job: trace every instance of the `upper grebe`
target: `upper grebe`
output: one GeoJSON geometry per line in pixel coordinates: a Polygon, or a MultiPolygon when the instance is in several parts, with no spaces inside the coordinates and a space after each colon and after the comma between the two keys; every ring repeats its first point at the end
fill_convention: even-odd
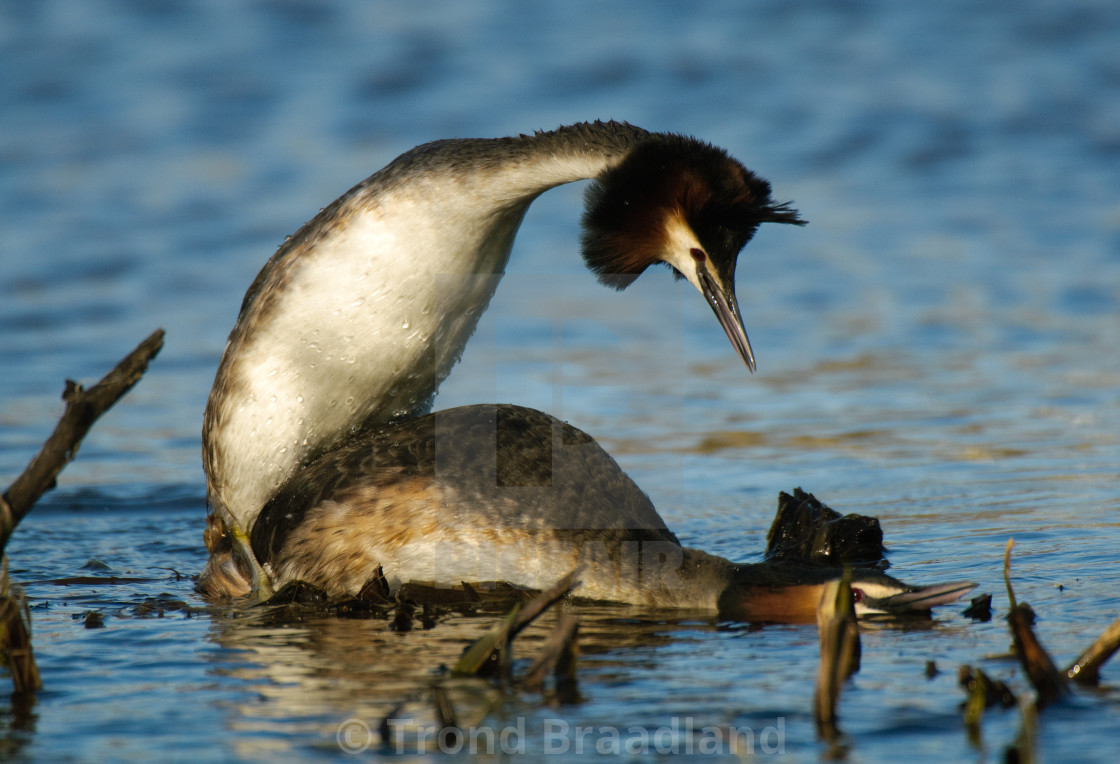
{"type": "MultiPolygon", "coordinates": [[[[718,148],[684,136],[650,133],[627,124],[595,122],[514,138],[437,141],[412,149],[326,207],[279,248],[249,288],[220,364],[204,417],[203,458],[211,510],[206,542],[213,555],[200,579],[201,590],[216,594],[270,593],[271,585],[306,575],[331,592],[349,592],[380,563],[394,579],[428,578],[434,560],[419,561],[450,526],[479,533],[511,527],[475,502],[458,509],[414,501],[449,487],[417,484],[406,466],[395,470],[402,481],[390,481],[383,470],[341,477],[333,470],[362,462],[352,451],[422,427],[437,388],[457,360],[494,291],[526,209],[546,189],[578,179],[595,179],[587,193],[582,246],[586,263],[604,283],[623,289],[650,265],[665,262],[702,292],[747,367],[756,365],[733,291],[737,256],[762,222],[803,223],[794,210],[771,199],[770,185],[718,148]],[[317,499],[349,519],[331,532],[353,543],[342,548],[320,535],[309,550],[289,515],[312,520],[317,499]],[[371,559],[368,552],[410,538],[420,545],[397,559],[402,568],[390,571],[391,560],[371,559]],[[347,500],[368,500],[376,490],[378,501],[411,502],[412,512],[383,514],[384,503],[346,505],[347,500]],[[316,557],[315,566],[296,562],[301,552],[316,557]],[[344,484],[348,493],[332,497],[328,487],[344,484]]],[[[588,466],[639,506],[632,518],[604,496],[581,496],[592,515],[577,515],[589,540],[609,544],[614,537],[602,529],[628,527],[676,543],[639,489],[601,452],[588,466]]],[[[555,528],[556,501],[545,514],[538,495],[518,485],[493,500],[528,523],[522,530],[555,528]]],[[[520,555],[523,536],[503,530],[497,546],[520,555]]],[[[634,599],[636,588],[623,585],[609,599],[634,599]]],[[[427,453],[442,480],[443,449],[427,453]]],[[[731,569],[722,561],[704,568],[706,577],[731,569]]],[[[543,442],[519,458],[542,454],[543,442]]],[[[503,567],[502,578],[515,583],[513,572],[503,567]]]]}

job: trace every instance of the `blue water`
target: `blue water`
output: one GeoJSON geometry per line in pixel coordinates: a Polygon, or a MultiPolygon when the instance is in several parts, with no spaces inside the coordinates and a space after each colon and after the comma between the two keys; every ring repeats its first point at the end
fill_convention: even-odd
{"type": "MultiPolygon", "coordinates": [[[[778,491],[804,486],[838,509],[879,515],[898,575],[918,581],[971,577],[995,595],[996,619],[977,625],[947,607],[930,629],[865,631],[863,668],[844,691],[840,714],[852,760],[999,760],[1024,726],[1019,711],[988,712],[979,738],[968,738],[960,719],[956,666],[971,662],[1030,695],[1007,651],[1000,555],[1013,536],[1016,592],[1039,611],[1038,634],[1060,663],[1069,661],[1120,613],[1120,64],[1120,7],[1109,0],[1001,3],[845,3],[339,2],[153,3],[101,0],[0,2],[0,486],[16,476],[54,425],[64,378],[92,382],[157,326],[167,330],[167,345],[142,382],[98,423],[58,485],[19,528],[8,550],[13,576],[27,585],[45,688],[28,716],[0,710],[2,756],[42,760],[229,760],[346,758],[336,733],[349,718],[370,726],[427,687],[432,671],[488,626],[487,618],[448,617],[431,630],[393,633],[383,621],[322,620],[283,624],[203,604],[189,580],[204,564],[199,433],[203,403],[245,287],[282,239],[348,187],[413,145],[440,137],[505,135],[592,118],[624,119],[649,129],[691,133],[725,147],[797,204],[810,226],[763,228],[739,261],[738,290],[760,370],[748,376],[700,299],[659,271],[618,296],[596,285],[577,257],[580,187],[559,188],[537,201],[524,224],[507,278],[437,407],[499,399],[547,409],[596,435],[641,484],[685,542],[742,560],[758,556],[778,491]],[[78,575],[129,577],[119,584],[63,583],[78,575]],[[105,628],[85,629],[86,611],[101,611],[105,628]],[[927,659],[942,672],[926,680],[927,659]]],[[[791,761],[821,758],[810,715],[818,645],[813,627],[747,628],[583,609],[582,704],[552,708],[530,692],[500,699],[477,723],[499,730],[522,724],[524,751],[575,755],[575,727],[640,729],[682,742],[681,725],[752,729],[756,753],[781,752],[791,761]]],[[[1044,760],[1111,760],[1120,736],[1120,666],[1106,668],[1103,689],[1044,712],[1034,728],[1035,753],[1044,760]]],[[[488,689],[464,686],[458,706],[484,709],[488,689]]]]}

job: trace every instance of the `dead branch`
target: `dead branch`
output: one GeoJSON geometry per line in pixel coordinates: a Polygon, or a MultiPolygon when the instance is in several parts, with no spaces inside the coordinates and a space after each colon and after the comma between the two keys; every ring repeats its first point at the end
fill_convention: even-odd
{"type": "Polygon", "coordinates": [[[821,654],[814,700],[814,713],[819,737],[827,741],[836,742],[840,736],[837,711],[840,692],[844,682],[859,669],[860,646],[859,631],[853,605],[850,567],[845,567],[843,578],[826,584],[817,612],[818,630],[821,654]]]}
{"type": "Polygon", "coordinates": [[[88,390],[68,379],[62,397],[66,404],[65,410],[54,431],[28,466],[3,495],[0,505],[0,552],[4,549],[14,529],[32,508],[41,495],[53,487],[58,475],[68,462],[73,459],[82,440],[96,419],[114,404],[141,378],[149,363],[162,348],[164,333],[161,328],[146,339],[93,387],[88,390]]]}
{"type": "Polygon", "coordinates": [[[515,636],[532,622],[542,613],[566,595],[576,583],[580,569],[576,568],[564,576],[553,586],[539,594],[523,607],[518,603],[489,633],[472,644],[460,658],[453,669],[454,673],[463,675],[502,676],[508,673],[511,661],[511,643],[515,636]]]}
{"type": "Polygon", "coordinates": [[[537,690],[543,686],[547,675],[551,672],[556,675],[558,682],[575,682],[578,649],[576,641],[578,632],[578,618],[570,613],[561,616],[556,625],[540,649],[537,656],[527,671],[523,682],[526,689],[537,690]]]}
{"type": "Polygon", "coordinates": [[[64,412],[53,432],[27,467],[0,498],[0,558],[2,565],[0,576],[0,663],[10,670],[16,696],[39,690],[42,684],[32,649],[30,612],[21,589],[8,583],[6,545],[16,527],[43,494],[55,486],[58,474],[75,455],[82,440],[94,422],[138,381],[163,344],[164,330],[156,330],[90,390],[68,379],[62,398],[67,403],[64,412]]]}
{"type": "Polygon", "coordinates": [[[1066,671],[1067,677],[1077,683],[1083,685],[1094,686],[1098,684],[1100,668],[1110,659],[1120,646],[1120,619],[1116,619],[1105,631],[1066,671]]]}
{"type": "Polygon", "coordinates": [[[1066,678],[1056,667],[1052,659],[1034,633],[1032,626],[1034,618],[1033,612],[1027,603],[1017,603],[1010,580],[1010,557],[1013,541],[1009,540],[1005,550],[1004,567],[1005,582],[1011,607],[1007,619],[1013,639],[1014,651],[1037,694],[1036,704],[1040,710],[1068,692],[1066,678]]]}
{"type": "Polygon", "coordinates": [[[12,586],[10,592],[6,592],[0,598],[0,663],[9,669],[11,675],[14,693],[18,695],[39,690],[43,685],[32,650],[29,606],[21,588],[12,586]]]}

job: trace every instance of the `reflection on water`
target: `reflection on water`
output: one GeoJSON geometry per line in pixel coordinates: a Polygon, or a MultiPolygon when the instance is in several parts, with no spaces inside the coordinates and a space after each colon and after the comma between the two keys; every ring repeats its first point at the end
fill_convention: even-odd
{"type": "MultiPolygon", "coordinates": [[[[741,710],[726,699],[734,684],[715,660],[693,654],[715,638],[748,640],[738,647],[748,655],[754,642],[776,653],[813,644],[816,635],[809,629],[719,624],[708,614],[691,616],[619,606],[565,604],[558,610],[576,615],[580,620],[581,702],[573,705],[546,689],[542,695],[477,679],[451,677],[448,672],[465,647],[491,626],[499,613],[468,615],[443,612],[422,627],[418,620],[408,631],[392,627],[392,615],[370,619],[328,618],[295,609],[263,614],[234,609],[215,615],[211,639],[225,650],[216,672],[249,685],[257,695],[231,709],[227,724],[253,737],[292,728],[330,743],[342,722],[360,720],[360,738],[375,747],[416,749],[426,731],[442,729],[433,687],[444,692],[460,728],[518,729],[522,750],[544,752],[551,732],[555,748],[561,718],[572,728],[595,729],[619,724],[617,712],[596,702],[597,688],[619,685],[631,713],[656,718],[663,714],[662,697],[686,695],[694,745],[699,746],[703,727],[726,729],[741,726],[741,710]],[[687,681],[665,668],[679,655],[695,665],[687,681]],[[635,671],[642,674],[641,687],[632,687],[635,671]]],[[[895,635],[924,634],[960,635],[963,628],[921,620],[867,624],[865,640],[874,645],[884,629],[895,635]]],[[[517,637],[515,675],[522,673],[560,615],[554,611],[517,637]]],[[[774,692],[812,687],[813,666],[776,666],[774,692]]],[[[431,750],[438,750],[438,741],[430,737],[431,750]]]]}
{"type": "MultiPolygon", "coordinates": [[[[1060,663],[1074,658],[1120,610],[1115,570],[1120,527],[1120,211],[1118,7],[1112,0],[902,6],[878,0],[790,4],[506,3],[141,3],[58,0],[0,5],[0,414],[0,484],[17,474],[51,429],[65,378],[96,379],[157,325],[167,329],[167,346],[140,385],[96,427],[54,491],[18,530],[9,551],[14,577],[28,584],[45,690],[25,713],[4,710],[0,756],[38,760],[317,759],[340,755],[338,724],[351,717],[373,726],[400,701],[419,723],[431,712],[425,689],[489,619],[455,614],[402,634],[378,620],[311,619],[282,625],[199,601],[189,578],[202,568],[201,408],[245,288],[281,239],[353,183],[416,143],[445,136],[502,135],[602,116],[698,135],[730,149],[812,221],[804,230],[762,230],[739,262],[737,290],[760,370],[748,376],[700,299],[659,271],[616,296],[585,273],[578,257],[579,186],[548,192],[529,211],[506,277],[437,407],[505,400],[546,410],[595,435],[644,489],[685,543],[738,560],[758,559],[778,491],[803,486],[837,509],[880,516],[896,573],[915,582],[972,578],[997,597],[993,622],[972,623],[948,607],[928,630],[866,630],[862,670],[844,692],[840,718],[858,760],[999,760],[1021,725],[1017,713],[988,713],[979,741],[963,734],[955,667],[976,662],[1020,691],[1025,681],[1006,653],[1000,560],[1008,536],[1016,539],[1012,570],[1018,594],[1039,612],[1038,634],[1060,663]],[[89,610],[101,612],[105,628],[85,628],[89,610]]],[[[581,704],[555,707],[535,696],[457,685],[455,702],[502,726],[523,718],[540,753],[548,723],[656,730],[682,724],[782,729],[788,759],[819,758],[809,711],[818,644],[812,627],[752,627],[582,608],[581,704]]],[[[1041,715],[1035,741],[1040,759],[1108,760],[1119,737],[1116,667],[1105,669],[1105,688],[1041,715]]]]}
{"type": "MultiPolygon", "coordinates": [[[[202,567],[195,511],[153,501],[148,508],[123,506],[114,498],[90,492],[65,507],[47,503],[12,546],[16,577],[26,582],[34,605],[35,641],[49,687],[29,717],[11,716],[7,742],[33,752],[48,744],[62,758],[175,756],[184,739],[203,739],[220,756],[312,758],[339,750],[339,725],[358,720],[342,739],[368,742],[378,751],[382,720],[392,720],[392,745],[411,753],[438,724],[431,688],[440,683],[465,729],[518,730],[517,749],[540,754],[574,744],[575,728],[665,731],[666,739],[701,745],[705,729],[727,744],[733,734],[780,729],[786,753],[812,751],[815,737],[810,709],[816,666],[817,638],[813,626],[719,624],[709,615],[658,612],[626,607],[564,604],[560,610],[580,617],[579,704],[558,705],[554,697],[446,675],[464,647],[491,627],[496,614],[441,611],[428,619],[412,618],[409,631],[393,627],[393,614],[369,618],[326,617],[316,612],[205,605],[178,571],[202,567]],[[87,629],[82,616],[93,609],[104,615],[104,629],[87,629]],[[48,712],[57,706],[81,710],[80,719],[48,712]],[[184,719],[176,707],[189,698],[193,711],[184,719]]],[[[970,623],[956,608],[944,608],[933,621],[863,625],[863,666],[841,705],[845,730],[892,751],[924,740],[942,747],[959,732],[955,667],[1005,650],[1008,638],[998,616],[991,624],[970,623]],[[927,680],[926,662],[934,661],[941,672],[927,680]]],[[[1069,590],[1060,593],[1039,576],[1038,555],[1061,555],[1060,528],[1022,537],[1014,568],[1018,591],[1044,614],[1041,631],[1057,654],[1070,657],[1104,626],[1086,615],[1101,612],[1074,576],[1101,561],[1084,560],[1050,570],[1069,590]],[[1069,637],[1058,641],[1058,623],[1069,637]]],[[[962,564],[972,553],[1001,538],[1001,512],[964,513],[941,548],[954,548],[953,571],[996,583],[984,557],[962,564]]],[[[910,519],[893,538],[907,542],[895,556],[900,576],[928,582],[943,574],[944,566],[923,556],[935,542],[914,543],[911,534],[929,532],[917,503],[909,505],[910,519]]],[[[522,672],[559,614],[552,612],[517,638],[516,669],[522,672]]],[[[689,530],[709,540],[718,537],[727,518],[700,518],[689,530]]],[[[1011,714],[987,722],[990,733],[1010,739],[1016,722],[1011,714]]],[[[984,666],[1023,690],[1011,663],[997,661],[984,666]]],[[[1112,552],[1102,544],[1095,549],[1102,561],[1112,552]]],[[[611,743],[596,731],[587,741],[611,743]]],[[[1100,700],[1120,702],[1109,690],[1100,700]]]]}

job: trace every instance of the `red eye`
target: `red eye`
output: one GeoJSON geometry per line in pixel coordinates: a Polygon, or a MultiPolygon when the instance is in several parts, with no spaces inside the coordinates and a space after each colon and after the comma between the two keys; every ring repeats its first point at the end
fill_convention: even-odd
{"type": "Polygon", "coordinates": [[[854,603],[860,603],[864,597],[864,593],[860,589],[856,588],[852,588],[852,592],[853,598],[854,603]]]}
{"type": "Polygon", "coordinates": [[[701,249],[697,248],[692,248],[690,251],[691,256],[698,262],[703,262],[706,258],[706,254],[701,249]]]}

